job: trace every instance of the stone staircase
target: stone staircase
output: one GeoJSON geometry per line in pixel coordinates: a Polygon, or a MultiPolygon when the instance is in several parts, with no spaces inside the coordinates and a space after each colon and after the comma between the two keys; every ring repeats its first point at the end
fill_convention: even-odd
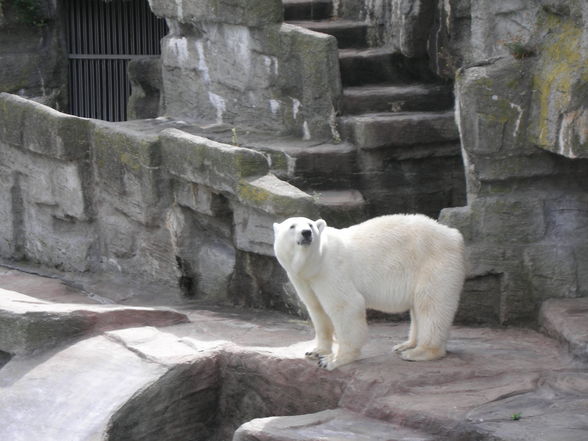
{"type": "Polygon", "coordinates": [[[311,145],[297,151],[283,149],[295,164],[284,178],[316,197],[324,217],[333,224],[347,225],[375,215],[396,212],[422,212],[435,217],[442,208],[463,204],[465,197],[463,171],[459,146],[459,135],[454,121],[452,87],[441,83],[428,69],[427,60],[407,58],[389,47],[369,47],[369,27],[367,23],[332,17],[333,6],[330,1],[283,0],[285,22],[334,36],[338,41],[340,69],[343,91],[340,116],[337,123],[342,139],[342,143],[311,145]]]}

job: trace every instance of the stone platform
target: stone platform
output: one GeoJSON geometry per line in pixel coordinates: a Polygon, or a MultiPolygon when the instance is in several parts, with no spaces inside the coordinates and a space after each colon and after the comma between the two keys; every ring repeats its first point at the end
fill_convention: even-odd
{"type": "Polygon", "coordinates": [[[588,316],[585,299],[548,302],[542,312],[542,323],[557,340],[528,329],[453,328],[446,359],[410,364],[391,352],[391,346],[407,337],[407,323],[370,323],[370,339],[360,360],[329,373],[302,357],[313,334],[308,323],[277,313],[248,310],[141,307],[99,304],[79,290],[53,279],[4,270],[0,277],[0,308],[0,435],[0,439],[13,441],[152,440],[164,441],[203,440],[211,441],[368,440],[585,441],[588,437],[588,377],[585,338],[588,333],[588,316]]]}

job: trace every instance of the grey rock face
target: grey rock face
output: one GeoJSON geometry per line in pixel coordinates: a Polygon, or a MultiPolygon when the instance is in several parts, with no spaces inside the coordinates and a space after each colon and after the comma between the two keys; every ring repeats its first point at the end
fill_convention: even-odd
{"type": "Polygon", "coordinates": [[[456,92],[459,127],[467,180],[468,206],[463,209],[450,209],[443,213],[443,220],[461,229],[469,242],[470,281],[466,285],[462,305],[463,315],[475,305],[484,306],[499,323],[536,320],[540,305],[545,299],[583,297],[588,294],[581,275],[588,269],[584,258],[586,217],[584,208],[588,195],[588,188],[581,177],[588,172],[588,163],[583,158],[584,140],[576,134],[584,131],[583,115],[587,100],[579,79],[586,70],[585,30],[586,6],[581,2],[504,2],[497,4],[474,2],[451,2],[442,7],[438,36],[448,35],[456,37],[437,48],[439,70],[443,72],[443,63],[459,69],[456,76],[456,92]],[[481,303],[481,290],[489,290],[488,300],[481,303]]]}
{"type": "Polygon", "coordinates": [[[337,66],[337,46],[333,37],[288,25],[282,25],[282,6],[280,1],[270,0],[248,4],[238,1],[224,2],[221,7],[215,2],[193,5],[186,1],[175,7],[169,2],[153,0],[151,6],[156,15],[167,17],[171,31],[162,42],[163,104],[165,115],[182,118],[198,119],[212,123],[245,126],[268,131],[288,133],[315,139],[331,138],[335,135],[329,121],[334,118],[340,94],[340,81],[337,66]]]}
{"type": "Polygon", "coordinates": [[[7,92],[29,97],[43,104],[60,109],[65,108],[67,101],[67,56],[62,40],[61,25],[54,2],[43,0],[30,4],[23,4],[12,2],[4,2],[0,8],[0,56],[2,60],[0,64],[0,92],[7,92]],[[23,14],[22,8],[29,8],[28,13],[23,14]]]}
{"type": "Polygon", "coordinates": [[[160,107],[162,83],[161,62],[160,57],[145,57],[147,58],[130,60],[128,66],[128,74],[131,85],[131,94],[128,101],[127,118],[131,120],[136,119],[157,118],[160,114],[160,107]]]}
{"type": "Polygon", "coordinates": [[[92,271],[97,275],[115,273],[180,288],[184,295],[202,300],[264,306],[274,305],[293,311],[300,311],[299,303],[287,294],[279,301],[271,291],[275,287],[283,293],[284,276],[271,279],[279,268],[275,260],[248,256],[273,256],[273,222],[295,215],[318,216],[318,208],[311,196],[270,174],[267,156],[254,150],[214,141],[173,128],[175,124],[154,120],[117,124],[73,117],[12,95],[2,94],[0,101],[0,202],[0,218],[6,226],[0,232],[0,250],[4,258],[27,259],[67,271],[92,271]],[[267,263],[258,268],[249,262],[267,259],[267,263]],[[257,287],[254,292],[245,292],[245,288],[257,287]]]}

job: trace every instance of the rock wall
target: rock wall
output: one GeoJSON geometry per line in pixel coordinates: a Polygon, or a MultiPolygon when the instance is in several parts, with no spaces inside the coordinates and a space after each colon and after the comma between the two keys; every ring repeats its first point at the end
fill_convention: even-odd
{"type": "Polygon", "coordinates": [[[467,179],[468,207],[444,210],[443,221],[461,229],[468,242],[469,277],[462,302],[462,317],[475,317],[482,322],[507,323],[535,322],[540,304],[547,298],[588,296],[588,183],[587,139],[588,81],[588,5],[581,1],[541,1],[475,2],[451,1],[439,2],[438,27],[432,34],[431,47],[438,72],[455,76],[458,119],[467,179]]]}
{"type": "Polygon", "coordinates": [[[258,152],[208,140],[151,120],[133,123],[109,123],[66,115],[44,106],[9,94],[0,94],[0,225],[0,255],[5,258],[27,260],[69,271],[131,276],[140,281],[164,283],[171,288],[160,294],[176,296],[178,286],[188,298],[280,309],[301,314],[300,306],[283,273],[272,256],[273,222],[294,215],[318,216],[318,210],[312,197],[270,174],[267,157],[258,152]]]}
{"type": "Polygon", "coordinates": [[[7,92],[29,97],[56,108],[65,108],[67,97],[67,78],[66,51],[61,32],[62,24],[58,18],[55,1],[43,0],[31,2],[0,1],[0,92],[7,92]]]}
{"type": "Polygon", "coordinates": [[[213,0],[197,2],[178,0],[150,0],[151,8],[156,15],[166,18],[171,32],[162,40],[162,74],[163,114],[173,117],[191,119],[291,134],[308,139],[322,139],[339,138],[335,126],[335,117],[341,90],[338,66],[336,39],[332,37],[282,23],[283,11],[281,0],[227,1],[221,4],[213,0]]]}

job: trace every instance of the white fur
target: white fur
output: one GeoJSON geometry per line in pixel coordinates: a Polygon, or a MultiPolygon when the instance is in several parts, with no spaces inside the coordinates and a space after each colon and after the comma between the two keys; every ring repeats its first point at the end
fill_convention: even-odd
{"type": "Polygon", "coordinates": [[[290,218],[274,226],[274,249],[277,259],[287,272],[290,280],[307,308],[316,333],[315,348],[305,355],[318,360],[320,366],[330,370],[357,359],[367,336],[366,308],[392,313],[411,311],[410,333],[407,341],[394,347],[405,360],[433,360],[444,356],[449,332],[458,304],[465,276],[463,250],[463,238],[459,232],[422,215],[392,215],[379,217],[345,229],[327,227],[325,221],[302,218],[290,218]],[[304,243],[304,234],[311,237],[310,243],[304,243]],[[337,345],[333,353],[333,340],[336,335],[337,345]]]}

